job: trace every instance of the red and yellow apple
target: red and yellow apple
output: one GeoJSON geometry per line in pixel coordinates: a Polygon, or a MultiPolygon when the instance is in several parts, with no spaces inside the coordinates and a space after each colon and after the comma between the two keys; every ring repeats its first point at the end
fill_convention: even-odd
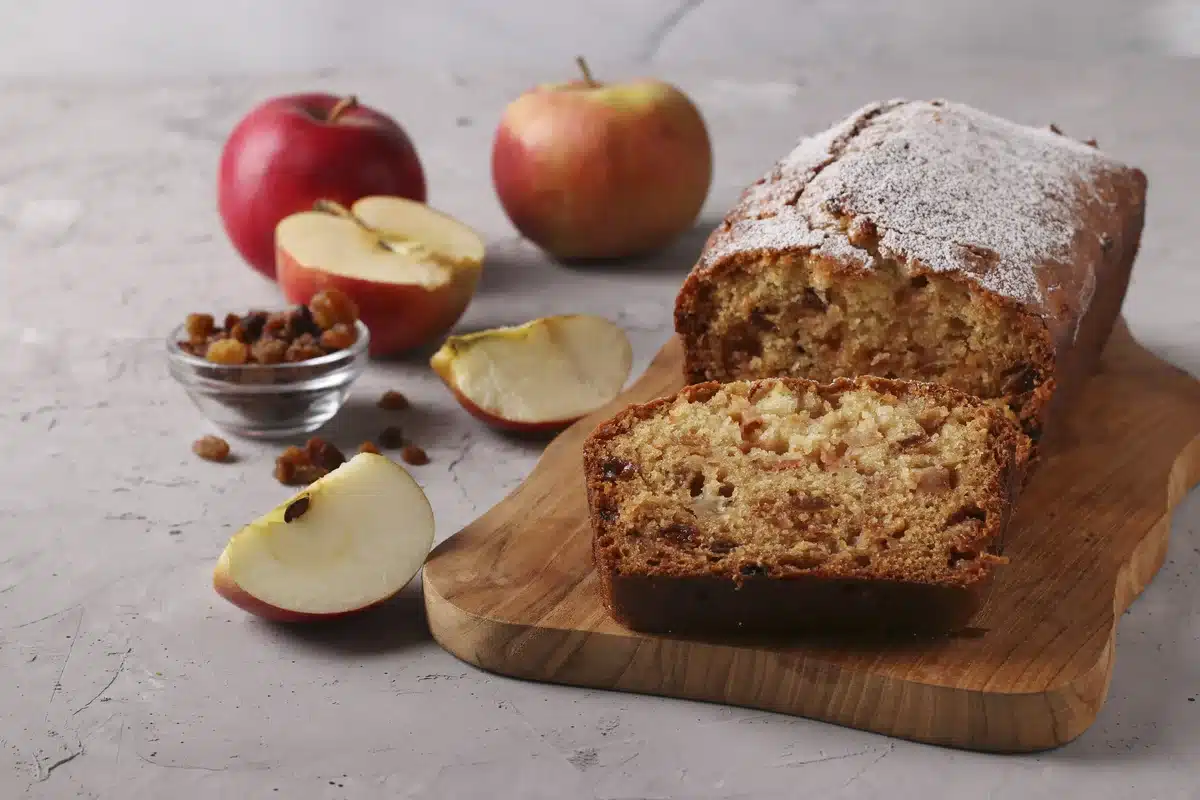
{"type": "Polygon", "coordinates": [[[399,593],[419,572],[433,545],[435,522],[426,494],[404,468],[382,455],[360,453],[236,533],[224,548],[213,574],[213,588],[222,597],[248,613],[279,622],[315,621],[349,614],[375,606],[399,593]]]}
{"type": "Polygon", "coordinates": [[[235,127],[224,145],[219,162],[218,209],[227,235],[247,263],[267,277],[275,277],[274,229],[280,220],[293,213],[311,208],[316,200],[326,198],[348,206],[366,195],[400,196],[423,202],[427,199],[424,171],[408,134],[393,118],[376,109],[358,103],[355,98],[318,93],[302,93],[270,98],[253,109],[235,127]]]}
{"type": "Polygon", "coordinates": [[[473,299],[485,253],[484,243],[475,231],[455,219],[424,204],[398,197],[373,196],[360,199],[349,209],[336,203],[318,201],[319,208],[290,215],[278,224],[275,235],[278,284],[291,303],[307,304],[318,291],[336,287],[356,303],[360,318],[370,331],[370,354],[378,356],[398,353],[437,340],[453,327],[473,299]]]}
{"type": "Polygon", "coordinates": [[[491,162],[494,186],[504,211],[520,233],[553,256],[562,259],[620,258],[648,253],[666,246],[693,225],[707,197],[712,177],[712,149],[706,125],[696,105],[677,86],[652,78],[606,83],[595,81],[580,58],[584,79],[535,87],[514,100],[505,111],[494,138],[491,162]]]}
{"type": "Polygon", "coordinates": [[[468,413],[498,429],[534,433],[560,429],[601,408],[619,395],[632,369],[632,348],[624,331],[609,320],[593,315],[577,314],[538,318],[522,325],[491,329],[450,337],[431,358],[430,365],[468,413]]]}

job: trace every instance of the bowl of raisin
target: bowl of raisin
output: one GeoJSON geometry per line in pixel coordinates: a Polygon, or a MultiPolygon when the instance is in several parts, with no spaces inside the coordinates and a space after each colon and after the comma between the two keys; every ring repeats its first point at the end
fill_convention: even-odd
{"type": "Polygon", "coordinates": [[[212,423],[230,434],[251,438],[284,438],[311,433],[329,422],[343,406],[351,387],[366,367],[369,333],[350,298],[335,288],[317,293],[308,303],[280,310],[251,310],[243,314],[229,313],[220,319],[208,313],[191,313],[166,339],[169,373],[182,385],[192,402],[212,423]]]}

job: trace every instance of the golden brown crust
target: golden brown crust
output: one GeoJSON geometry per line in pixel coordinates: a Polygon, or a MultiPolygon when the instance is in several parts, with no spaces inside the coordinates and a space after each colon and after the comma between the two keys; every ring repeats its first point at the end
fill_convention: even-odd
{"type": "Polygon", "coordinates": [[[602,599],[614,619],[634,629],[656,632],[724,634],[738,631],[879,628],[910,631],[951,630],[964,626],[985,598],[1002,551],[1004,534],[1022,476],[1028,442],[1002,413],[974,397],[946,386],[862,376],[823,384],[799,378],[778,378],[749,382],[749,394],[779,383],[796,393],[816,392],[825,398],[864,387],[899,397],[924,397],[950,408],[965,408],[987,418],[991,456],[1002,467],[996,483],[979,502],[985,521],[961,544],[985,555],[974,568],[931,580],[915,580],[896,568],[877,565],[864,569],[831,562],[803,570],[783,570],[775,574],[750,574],[733,568],[692,573],[667,564],[653,569],[624,565],[612,544],[621,534],[617,510],[624,469],[612,459],[611,444],[640,423],[666,413],[679,398],[705,403],[724,387],[715,381],[687,386],[675,395],[628,407],[594,429],[584,445],[583,460],[592,537],[593,563],[599,575],[602,599]]]}
{"type": "Polygon", "coordinates": [[[1010,311],[1030,344],[1033,385],[1009,399],[1026,432],[1037,441],[1089,372],[1117,317],[1141,239],[1147,182],[1144,174],[1066,136],[1016,125],[955,104],[894,101],[865,107],[824,132],[808,138],[745,191],[709,239],[676,298],[675,327],[684,342],[686,379],[690,382],[765,377],[750,370],[740,373],[714,361],[721,333],[713,331],[716,287],[727,281],[751,280],[769,264],[785,258],[813,259],[846,286],[882,268],[899,269],[906,278],[935,274],[966,287],[973,303],[1010,311]],[[935,169],[913,169],[905,152],[932,158],[935,169]],[[994,158],[972,161],[974,147],[994,158]]]}

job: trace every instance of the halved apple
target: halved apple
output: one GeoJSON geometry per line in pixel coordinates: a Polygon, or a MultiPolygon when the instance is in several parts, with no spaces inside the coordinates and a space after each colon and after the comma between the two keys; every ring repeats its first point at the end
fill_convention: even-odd
{"type": "Polygon", "coordinates": [[[435,527],[433,513],[425,493],[404,468],[382,455],[360,453],[235,534],[224,549],[214,570],[213,585],[217,593],[245,611],[271,620],[290,622],[318,620],[359,611],[389,599],[407,585],[421,568],[432,547],[435,527]]]}
{"type": "Polygon", "coordinates": [[[628,377],[632,366],[632,348],[624,330],[605,318],[579,314],[542,317],[518,326],[497,328],[448,338],[429,363],[466,410],[486,423],[502,429],[531,432],[559,429],[596,410],[618,397],[628,377]]]}
{"type": "Polygon", "coordinates": [[[422,203],[398,197],[372,196],[360,199],[349,209],[327,201],[318,204],[318,209],[291,214],[277,225],[275,233],[277,281],[289,302],[305,304],[321,289],[336,287],[351,297],[371,335],[370,353],[383,356],[414,348],[440,338],[457,322],[474,296],[485,253],[485,245],[474,229],[422,203]]]}

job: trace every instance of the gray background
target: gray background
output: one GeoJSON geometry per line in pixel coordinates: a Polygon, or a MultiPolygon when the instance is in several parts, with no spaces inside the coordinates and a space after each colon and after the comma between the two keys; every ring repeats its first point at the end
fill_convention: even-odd
{"type": "MultiPolygon", "coordinates": [[[[1146,168],[1152,183],[1145,239],[1125,311],[1136,336],[1163,357],[1200,376],[1200,273],[1195,266],[1196,186],[1200,184],[1200,24],[1195,4],[1176,2],[840,3],[444,2],[44,2],[0,5],[0,436],[7,458],[0,460],[0,798],[575,798],[1008,797],[1195,798],[1200,732],[1200,612],[1200,493],[1194,492],[1175,514],[1168,564],[1121,623],[1111,695],[1095,726],[1068,747],[1036,756],[1004,757],[949,751],[752,710],[524,683],[485,674],[457,662],[429,641],[416,582],[392,605],[337,626],[298,631],[260,624],[218,599],[209,586],[212,565],[230,533],[288,495],[268,474],[277,447],[236,442],[237,464],[209,465],[189,455],[189,442],[209,430],[163,371],[160,339],[188,310],[278,303],[277,291],[239,263],[216,220],[213,177],[222,139],[245,110],[267,95],[310,88],[353,92],[396,115],[414,137],[431,183],[430,201],[481,230],[490,250],[481,290],[461,324],[466,329],[574,310],[608,314],[629,330],[639,371],[669,335],[671,300],[704,235],[744,187],[801,134],[819,129],[866,101],[899,95],[953,97],[1035,125],[1052,122],[1146,168]],[[581,51],[603,77],[651,72],[681,84],[704,109],[717,155],[713,190],[695,232],[647,264],[581,271],[552,264],[513,234],[490,189],[487,147],[504,104],[532,82],[562,77],[581,51]]],[[[497,502],[530,471],[539,448],[491,433],[464,415],[417,357],[373,366],[328,434],[346,444],[374,434],[385,422],[370,405],[383,388],[402,388],[416,404],[403,422],[434,459],[414,472],[431,498],[442,540],[497,502]]]]}

